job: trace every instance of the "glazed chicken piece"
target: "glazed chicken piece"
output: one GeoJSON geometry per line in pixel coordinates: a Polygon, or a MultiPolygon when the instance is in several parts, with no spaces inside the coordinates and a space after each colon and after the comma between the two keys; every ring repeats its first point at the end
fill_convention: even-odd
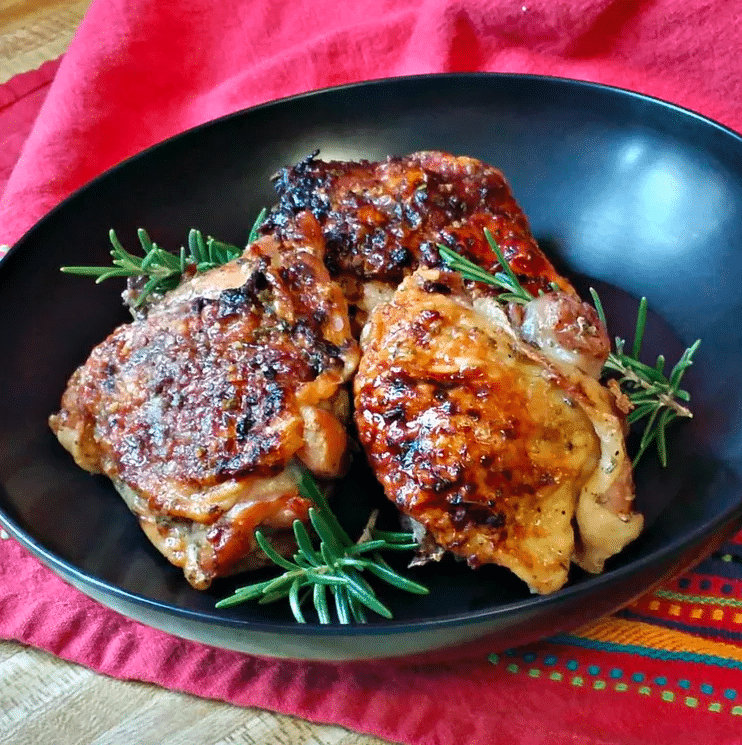
{"type": "MultiPolygon", "coordinates": [[[[297,213],[309,209],[320,222],[327,245],[326,265],[342,285],[359,330],[376,303],[389,298],[400,282],[418,266],[433,267],[441,265],[437,242],[453,249],[491,272],[500,267],[484,236],[484,228],[488,228],[524,286],[534,294],[551,289],[551,282],[566,292],[574,292],[569,283],[558,275],[532,236],[526,216],[516,202],[501,171],[478,160],[434,151],[389,158],[382,162],[324,162],[311,156],[290,168],[282,169],[274,178],[279,201],[264,224],[263,231],[291,235],[297,213]]],[[[481,284],[474,292],[488,292],[481,284]]]]}
{"type": "Polygon", "coordinates": [[[280,553],[294,551],[291,527],[294,519],[306,520],[309,504],[297,491],[302,466],[323,480],[341,476],[346,468],[349,403],[345,385],[356,369],[359,353],[350,333],[347,305],[339,286],[331,280],[323,263],[324,246],[317,222],[309,215],[299,216],[295,240],[282,242],[268,236],[249,246],[241,257],[221,267],[192,277],[151,305],[145,315],[117,328],[73,375],[61,402],[61,411],[50,418],[51,427],[82,468],[110,477],[154,545],[175,565],[183,568],[187,580],[197,589],[206,589],[214,578],[261,565],[266,558],[255,542],[254,532],[259,526],[280,553]]]}
{"type": "Polygon", "coordinates": [[[605,333],[593,311],[569,294],[552,293],[539,297],[523,309],[510,308],[510,317],[492,297],[472,298],[457,274],[437,269],[420,269],[405,280],[391,300],[375,307],[361,337],[362,357],[354,385],[358,434],[372,467],[390,499],[426,532],[423,544],[462,556],[472,567],[492,562],[508,568],[538,593],[550,593],[564,585],[572,558],[590,572],[601,572],[604,561],[638,535],[643,519],[632,511],[633,489],[630,464],[624,445],[624,420],[611,393],[593,377],[608,351],[605,333]]]}

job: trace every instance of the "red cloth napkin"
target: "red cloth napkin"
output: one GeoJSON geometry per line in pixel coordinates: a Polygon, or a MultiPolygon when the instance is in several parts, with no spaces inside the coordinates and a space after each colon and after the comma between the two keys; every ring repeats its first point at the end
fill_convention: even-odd
{"type": "Polygon", "coordinates": [[[320,87],[380,77],[447,71],[509,71],[548,74],[619,85],[684,104],[739,130],[742,126],[742,78],[739,65],[740,29],[737,4],[698,0],[491,0],[474,3],[457,0],[360,0],[345,4],[330,0],[280,1],[199,0],[95,0],[68,52],[0,203],[0,243],[11,243],[66,195],[115,163],[177,132],[242,107],[320,87]]]}
{"type": "MultiPolygon", "coordinates": [[[[687,106],[742,130],[742,77],[738,60],[742,39],[735,4],[689,0],[493,0],[476,4],[435,0],[360,0],[348,5],[323,0],[301,3],[213,1],[95,0],[61,65],[0,199],[0,243],[13,243],[39,218],[72,191],[115,163],[181,130],[245,106],[323,86],[394,75],[465,70],[512,71],[566,76],[629,87],[687,106]]],[[[742,582],[724,567],[742,564],[742,550],[723,556],[702,575],[689,575],[613,622],[609,638],[597,625],[590,633],[562,638],[487,659],[492,650],[483,648],[481,659],[441,664],[329,664],[268,661],[180,640],[121,617],[72,590],[12,541],[0,541],[0,637],[29,643],[116,677],[140,679],[241,705],[257,705],[319,721],[334,722],[411,745],[484,745],[694,743],[729,745],[741,742],[742,612],[742,582]],[[648,623],[665,619],[664,627],[698,631],[698,646],[648,623]],[[716,628],[715,636],[699,621],[712,602],[716,628]]],[[[19,148],[29,116],[46,91],[26,77],[0,88],[0,139],[7,162],[19,148]]]]}

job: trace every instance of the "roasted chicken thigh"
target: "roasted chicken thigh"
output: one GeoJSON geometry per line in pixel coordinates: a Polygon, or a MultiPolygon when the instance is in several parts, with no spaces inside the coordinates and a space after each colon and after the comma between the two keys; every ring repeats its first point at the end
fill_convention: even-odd
{"type": "Polygon", "coordinates": [[[347,305],[339,286],[329,278],[323,262],[323,243],[315,218],[304,214],[297,222],[302,232],[289,242],[267,237],[249,246],[241,257],[221,267],[191,277],[149,307],[145,315],[117,328],[73,375],[64,394],[60,412],[50,417],[50,426],[81,467],[111,478],[155,546],[174,564],[183,568],[187,580],[196,588],[205,589],[215,577],[260,565],[265,558],[255,542],[254,530],[261,526],[280,552],[292,549],[291,528],[294,519],[306,520],[309,503],[297,492],[300,464],[324,480],[342,475],[347,457],[346,421],[350,409],[345,385],[357,367],[358,349],[350,334],[347,305]]]}
{"type": "Polygon", "coordinates": [[[590,571],[601,571],[605,559],[639,534],[642,519],[632,511],[633,488],[630,463],[625,452],[623,419],[610,392],[580,367],[594,368],[594,357],[604,332],[588,326],[598,318],[583,319],[569,336],[566,318],[560,342],[544,332],[534,315],[580,315],[579,302],[562,294],[543,295],[511,319],[501,305],[491,298],[473,298],[456,274],[436,269],[420,269],[402,283],[391,301],[376,306],[362,335],[362,358],[355,382],[355,418],[360,441],[389,499],[425,529],[427,542],[466,559],[472,567],[492,562],[509,568],[536,593],[553,592],[565,583],[572,558],[590,571]],[[531,320],[527,340],[520,325],[525,316],[531,320]]]}

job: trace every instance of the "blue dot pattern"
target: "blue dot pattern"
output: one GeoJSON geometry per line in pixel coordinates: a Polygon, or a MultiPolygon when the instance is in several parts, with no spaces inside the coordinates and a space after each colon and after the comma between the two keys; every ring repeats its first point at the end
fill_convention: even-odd
{"type": "MultiPolygon", "coordinates": [[[[629,673],[620,668],[615,667],[610,669],[605,669],[602,674],[615,680],[629,675],[632,682],[639,684],[634,690],[643,695],[651,694],[649,683],[662,688],[673,685],[665,675],[648,676],[645,672],[629,673]]],[[[676,686],[690,693],[691,689],[697,686],[699,693],[709,697],[714,695],[715,689],[711,683],[692,683],[687,679],[677,679],[676,686]]],[[[588,674],[597,678],[592,685],[596,690],[612,690],[613,686],[607,687],[605,680],[600,680],[602,667],[592,663],[583,667],[588,674]]],[[[525,662],[538,664],[540,657],[539,653],[512,649],[504,651],[503,655],[520,657],[525,662]]],[[[583,679],[552,672],[550,675],[554,681],[571,680],[577,685],[583,685],[583,679]]],[[[737,689],[727,688],[717,693],[732,703],[739,697],[737,689]]],[[[560,660],[556,654],[543,655],[541,664],[545,667],[554,665],[560,660]]],[[[579,659],[571,658],[563,662],[564,666],[572,672],[577,671],[581,665],[579,659]]],[[[687,706],[694,708],[700,703],[696,697],[683,695],[679,700],[684,700],[687,706]]],[[[725,710],[720,702],[712,699],[708,706],[709,711],[719,712],[725,710]]],[[[663,700],[673,702],[676,698],[672,691],[665,690],[661,692],[663,700]]],[[[730,705],[729,712],[735,715],[742,714],[742,706],[730,705]]],[[[538,672],[524,667],[520,670],[521,674],[526,672],[533,677],[538,677],[538,672]]],[[[618,683],[616,690],[628,690],[629,686],[618,683]]],[[[515,668],[510,672],[518,672],[519,665],[509,665],[508,670],[515,668]]],[[[492,655],[491,658],[499,659],[497,655],[492,655]]]]}

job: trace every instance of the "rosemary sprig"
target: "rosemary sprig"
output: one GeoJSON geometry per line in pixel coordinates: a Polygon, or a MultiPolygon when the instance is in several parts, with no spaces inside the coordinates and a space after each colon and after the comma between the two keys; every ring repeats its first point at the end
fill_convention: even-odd
{"type": "Polygon", "coordinates": [[[440,244],[437,247],[442,258],[448,267],[460,273],[464,279],[486,283],[491,286],[498,287],[504,291],[497,297],[504,302],[513,302],[524,304],[534,299],[532,294],[523,287],[504,256],[500,248],[487,228],[484,228],[484,235],[491,249],[497,257],[501,270],[493,274],[485,270],[456,252],[440,244]]]}
{"type": "MultiPolygon", "coordinates": [[[[618,373],[618,385],[634,407],[627,418],[628,423],[644,421],[644,427],[638,451],[633,461],[634,467],[650,445],[655,442],[659,459],[664,468],[667,464],[666,427],[678,417],[693,417],[692,412],[682,402],[687,403],[690,399],[689,393],[679,387],[683,376],[692,363],[693,356],[700,344],[700,339],[686,350],[667,377],[665,373],[665,356],[660,354],[653,368],[639,360],[647,317],[647,299],[642,297],[639,306],[631,355],[625,351],[626,342],[617,336],[615,340],[615,352],[610,352],[603,369],[603,375],[618,373]]],[[[437,245],[442,258],[449,268],[457,271],[467,280],[482,282],[503,289],[497,300],[526,304],[534,297],[523,287],[505,259],[501,250],[486,228],[485,236],[503,271],[492,274],[444,246],[437,245]]],[[[604,311],[596,290],[589,288],[602,323],[607,324],[604,311]]]]}
{"type": "MultiPolygon", "coordinates": [[[[188,235],[188,251],[183,246],[177,255],[162,248],[152,241],[144,229],[138,229],[137,234],[144,255],[140,257],[126,251],[117,238],[115,231],[111,229],[108,236],[112,245],[112,266],[65,266],[60,269],[65,273],[95,277],[96,284],[113,277],[147,277],[146,282],[138,293],[133,307],[140,307],[150,295],[164,293],[177,286],[188,267],[195,267],[196,271],[205,271],[227,263],[241,255],[242,248],[219,241],[209,236],[205,238],[199,230],[192,229],[188,235]]],[[[262,209],[249,232],[248,244],[257,240],[259,228],[265,218],[266,210],[262,209]]]]}
{"type": "Polygon", "coordinates": [[[310,598],[321,624],[333,623],[327,593],[332,595],[337,620],[342,624],[367,622],[366,608],[386,618],[392,618],[392,612],[378,598],[373,588],[361,574],[367,572],[402,590],[417,594],[428,594],[427,588],[398,573],[388,565],[378,552],[389,550],[412,550],[418,547],[411,533],[380,531],[375,529],[376,512],[372,515],[359,540],[354,543],[339,523],[311,475],[304,472],[299,487],[301,494],[316,505],[309,510],[310,522],[320,541],[316,547],[304,524],[297,519],[293,525],[298,550],[290,560],[277,553],[259,530],[255,534],[258,544],[271,561],[285,570],[281,576],[237,589],[233,595],[216,603],[217,608],[228,607],[256,599],[261,603],[268,603],[287,598],[294,617],[299,623],[307,623],[301,605],[310,598]]]}
{"type": "MultiPolygon", "coordinates": [[[[659,355],[653,368],[639,360],[646,323],[648,303],[643,296],[639,305],[631,354],[625,353],[626,341],[617,336],[615,340],[615,352],[610,353],[604,366],[604,371],[618,373],[617,382],[634,407],[626,419],[630,423],[646,419],[638,451],[633,462],[635,466],[648,447],[655,441],[659,460],[663,467],[667,466],[666,426],[679,417],[692,418],[693,413],[680,401],[687,402],[691,399],[689,393],[679,387],[686,370],[692,365],[693,356],[700,344],[700,339],[686,349],[667,377],[664,372],[666,361],[664,355],[659,355]]],[[[595,289],[590,288],[596,309],[604,325],[606,320],[602,304],[595,289]]]]}

